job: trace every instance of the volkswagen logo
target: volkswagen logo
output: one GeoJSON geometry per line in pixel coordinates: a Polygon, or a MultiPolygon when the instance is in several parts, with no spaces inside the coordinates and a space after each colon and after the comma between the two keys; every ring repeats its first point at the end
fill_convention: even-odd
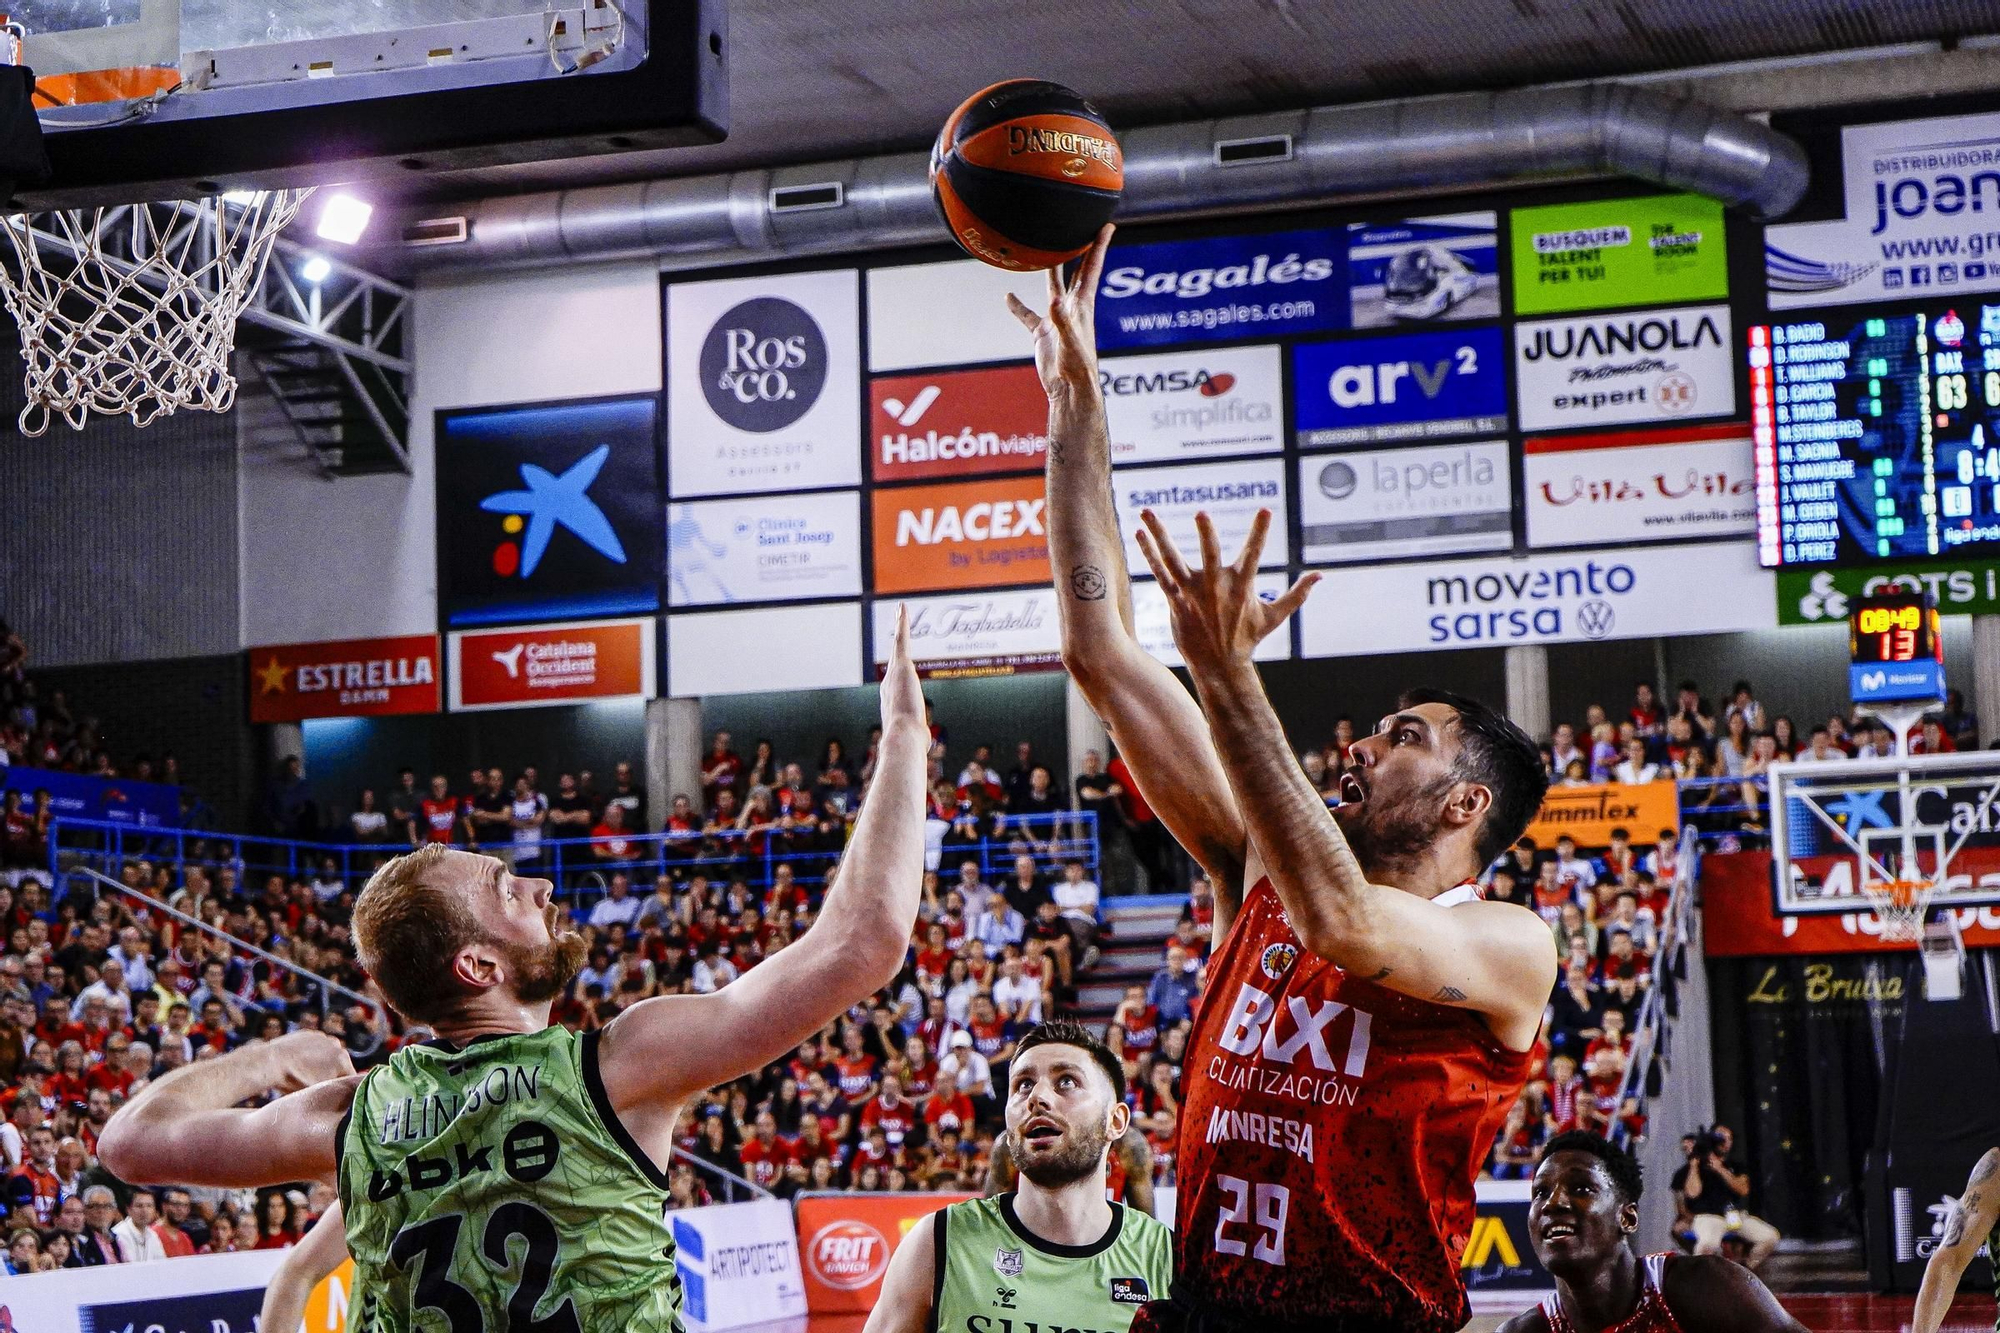
{"type": "Polygon", "coordinates": [[[1615,614],[1610,604],[1601,600],[1591,600],[1580,605],[1577,612],[1578,626],[1589,639],[1601,639],[1611,632],[1615,624],[1615,614]]]}

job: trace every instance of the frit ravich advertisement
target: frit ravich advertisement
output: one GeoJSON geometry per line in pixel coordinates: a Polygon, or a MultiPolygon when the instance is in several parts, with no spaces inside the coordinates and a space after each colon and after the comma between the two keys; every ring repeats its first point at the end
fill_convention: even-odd
{"type": "Polygon", "coordinates": [[[293,722],[314,718],[437,712],[440,708],[442,676],[439,639],[433,634],[394,638],[258,647],[248,651],[250,678],[250,720],[255,723],[293,722]]]}
{"type": "Polygon", "coordinates": [[[1519,209],[1511,213],[1513,296],[1517,313],[1534,314],[1684,302],[1725,297],[1728,290],[1723,207],[1718,201],[1691,194],[1673,194],[1519,209]]]}
{"type": "Polygon", "coordinates": [[[936,1210],[977,1196],[960,1193],[920,1193],[882,1194],[843,1192],[800,1194],[795,1205],[799,1253],[810,1311],[816,1315],[840,1313],[863,1314],[874,1308],[891,1255],[918,1220],[936,1210]]]}
{"type": "Polygon", "coordinates": [[[1527,430],[1559,429],[1733,415],[1736,409],[1731,315],[1726,304],[1518,323],[1514,328],[1520,425],[1527,430]]]}
{"type": "Polygon", "coordinates": [[[1523,474],[1528,545],[1540,547],[1752,534],[1756,529],[1755,477],[1749,428],[1741,425],[1726,425],[1528,438],[1523,443],[1523,474]]]}
{"type": "Polygon", "coordinates": [[[668,284],[666,298],[667,461],[669,494],[676,498],[856,485],[860,483],[859,277],[852,269],[668,284]]]}
{"type": "Polygon", "coordinates": [[[2000,290],[2000,176],[2000,113],[1850,125],[1841,134],[1844,217],[1772,226],[1766,229],[1766,279],[1770,307],[1784,309],[2000,290]]]}
{"type": "Polygon", "coordinates": [[[656,628],[652,618],[457,632],[450,636],[449,705],[452,711],[529,706],[595,700],[651,697],[655,691],[656,628]]]}

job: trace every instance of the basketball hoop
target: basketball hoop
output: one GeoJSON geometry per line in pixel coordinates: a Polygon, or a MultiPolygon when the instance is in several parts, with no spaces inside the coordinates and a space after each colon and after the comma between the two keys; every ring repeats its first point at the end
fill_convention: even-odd
{"type": "Polygon", "coordinates": [[[296,216],[312,189],[285,189],[221,198],[65,210],[0,218],[19,265],[0,265],[0,297],[19,325],[27,401],[19,417],[22,434],[39,437],[57,415],[81,431],[89,414],[126,415],[139,427],[184,407],[223,412],[232,404],[237,386],[230,367],[237,319],[255,294],[278,235],[296,216]]]}
{"type": "Polygon", "coordinates": [[[1895,879],[1866,885],[1865,890],[1882,925],[1881,936],[1886,941],[1915,944],[1922,938],[1924,925],[1935,884],[1926,880],[1895,879]]]}

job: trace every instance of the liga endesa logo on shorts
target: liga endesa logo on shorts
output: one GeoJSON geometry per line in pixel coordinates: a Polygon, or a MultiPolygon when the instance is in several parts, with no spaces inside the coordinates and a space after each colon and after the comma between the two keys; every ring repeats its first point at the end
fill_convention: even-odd
{"type": "Polygon", "coordinates": [[[825,1225],[812,1235],[807,1246],[806,1262],[811,1276],[828,1287],[844,1291],[853,1291],[868,1287],[884,1275],[892,1247],[879,1229],[865,1222],[846,1220],[825,1225]]]}
{"type": "Polygon", "coordinates": [[[779,430],[800,421],[817,401],[826,381],[828,357],[824,335],[815,320],[799,305],[778,297],[756,297],[731,308],[714,324],[703,343],[699,363],[700,381],[708,404],[719,418],[740,430],[763,433],[779,430]]]}
{"type": "Polygon", "coordinates": [[[976,370],[878,378],[870,382],[870,473],[875,482],[937,477],[982,475],[1040,469],[1046,450],[1047,401],[1033,365],[1026,364],[976,370]]]}

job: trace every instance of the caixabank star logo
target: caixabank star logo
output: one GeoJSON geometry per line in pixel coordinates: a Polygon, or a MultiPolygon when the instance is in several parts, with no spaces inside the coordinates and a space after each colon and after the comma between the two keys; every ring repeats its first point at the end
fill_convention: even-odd
{"type": "Polygon", "coordinates": [[[439,414],[437,433],[437,513],[439,598],[445,621],[455,627],[554,619],[638,614],[657,610],[661,516],[654,400],[653,396],[439,414]]]}

